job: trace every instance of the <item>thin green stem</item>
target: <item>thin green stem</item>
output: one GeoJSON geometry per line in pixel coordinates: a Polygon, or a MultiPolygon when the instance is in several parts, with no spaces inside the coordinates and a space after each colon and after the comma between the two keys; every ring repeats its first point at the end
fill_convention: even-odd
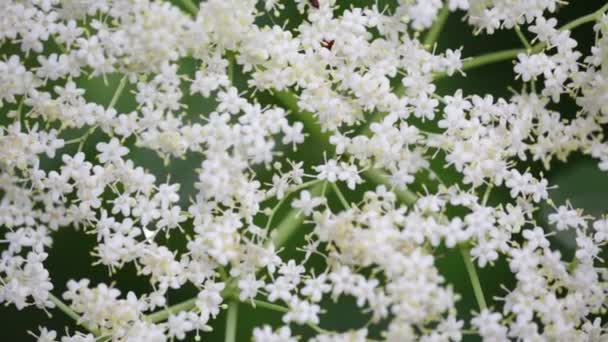
{"type": "Polygon", "coordinates": [[[490,53],[475,57],[463,63],[462,71],[474,69],[484,65],[491,64],[515,58],[518,54],[527,52],[525,49],[511,49],[490,53]]]}
{"type": "Polygon", "coordinates": [[[273,209],[271,214],[269,217],[265,227],[267,229],[269,229],[275,215],[278,210],[288,197],[288,195],[284,195],[284,197],[277,203],[273,209]]]}
{"type": "Polygon", "coordinates": [[[517,24],[514,28],[516,33],[522,44],[523,44],[527,51],[531,51],[532,50],[532,46],[521,30],[521,29],[517,24]]]}
{"type": "Polygon", "coordinates": [[[461,244],[459,247],[461,253],[464,260],[465,266],[473,288],[474,294],[480,310],[484,310],[487,309],[487,306],[484,295],[479,278],[477,273],[476,268],[472,261],[469,248],[461,244]]]}
{"type": "Polygon", "coordinates": [[[489,197],[491,193],[493,186],[492,184],[488,184],[486,189],[482,198],[482,204],[484,207],[487,203],[489,199],[489,197]]]}
{"type": "Polygon", "coordinates": [[[49,298],[56,306],[56,307],[62,311],[68,316],[74,320],[78,322],[80,321],[80,316],[70,307],[62,301],[57,297],[50,293],[49,294],[49,298]]]}
{"type": "Polygon", "coordinates": [[[84,328],[95,336],[99,336],[100,332],[96,329],[93,328],[88,325],[83,323],[79,314],[74,311],[71,307],[66,304],[57,297],[50,293],[49,292],[49,297],[50,301],[54,303],[56,307],[66,314],[69,317],[73,319],[76,323],[84,328]]]}
{"type": "MultiPolygon", "coordinates": [[[[258,307],[263,308],[270,310],[279,312],[284,313],[288,312],[290,310],[288,308],[283,306],[256,299],[254,299],[246,302],[256,308],[258,307]]],[[[305,324],[316,332],[320,334],[328,333],[328,331],[322,328],[316,324],[310,322],[305,324]]]]}
{"type": "Polygon", "coordinates": [[[225,338],[224,342],[235,342],[236,340],[237,329],[238,313],[238,309],[239,301],[232,301],[229,305],[227,312],[226,327],[225,338]]]}
{"type": "Polygon", "coordinates": [[[601,18],[602,14],[608,11],[608,3],[607,3],[595,12],[589,14],[574,20],[561,27],[560,30],[571,30],[577,27],[587,23],[599,20],[601,18]]]}
{"type": "Polygon", "coordinates": [[[126,75],[121,78],[121,79],[113,95],[109,104],[108,103],[108,108],[114,108],[124,89],[127,81],[127,77],[126,75]]]}
{"type": "Polygon", "coordinates": [[[92,135],[97,128],[98,126],[96,125],[94,126],[92,126],[84,135],[79,138],[80,142],[78,146],[78,152],[81,152],[87,139],[88,139],[90,135],[92,135]]]}
{"type": "Polygon", "coordinates": [[[445,5],[441,10],[438,16],[433,25],[430,29],[426,35],[423,40],[423,44],[427,49],[432,50],[434,45],[437,41],[446,22],[449,15],[449,6],[445,5]]]}
{"type": "Polygon", "coordinates": [[[234,53],[229,51],[227,54],[228,63],[228,77],[231,84],[234,85],[234,77],[235,59],[235,55],[234,53]]]}
{"type": "MultiPolygon", "coordinates": [[[[285,192],[284,196],[287,197],[292,194],[308,187],[319,184],[324,181],[323,180],[315,179],[303,183],[296,186],[290,189],[289,191],[285,192]]],[[[273,196],[270,197],[263,199],[266,200],[275,197],[273,196]]]]}
{"type": "MultiPolygon", "coordinates": [[[[121,79],[108,105],[108,109],[114,108],[118,100],[123,92],[126,85],[127,80],[127,76],[125,74],[121,79]]],[[[90,128],[83,136],[77,139],[80,139],[80,143],[78,147],[78,152],[81,152],[87,139],[94,133],[98,126],[96,125],[90,128]]],[[[77,141],[75,139],[73,142],[77,141]]]]}
{"type": "Polygon", "coordinates": [[[289,310],[288,308],[280,305],[271,303],[265,301],[254,299],[250,301],[248,301],[256,308],[258,307],[284,313],[288,312],[289,310]]]}
{"type": "Polygon", "coordinates": [[[341,191],[339,187],[336,183],[332,182],[331,184],[332,188],[339,199],[344,209],[349,209],[350,207],[350,205],[341,191]]]}
{"type": "MultiPolygon", "coordinates": [[[[474,69],[486,65],[513,59],[520,53],[537,53],[541,51],[546,47],[546,43],[538,43],[525,49],[512,49],[495,52],[482,55],[472,58],[463,63],[462,71],[474,69]]],[[[596,11],[572,21],[559,28],[559,30],[571,30],[584,24],[598,20],[602,14],[608,11],[608,3],[596,11]]],[[[445,74],[438,74],[434,79],[440,79],[446,76],[445,74]]]]}
{"type": "Polygon", "coordinates": [[[197,298],[195,297],[190,299],[189,299],[179,303],[171,306],[163,310],[158,311],[152,314],[146,316],[146,320],[153,323],[161,322],[167,320],[170,315],[178,313],[182,311],[190,311],[196,307],[196,302],[197,298]]]}
{"type": "MultiPolygon", "coordinates": [[[[487,308],[485,298],[481,284],[477,273],[476,268],[472,261],[470,254],[470,248],[464,245],[460,245],[459,248],[463,258],[467,272],[471,282],[476,300],[480,309],[483,310],[487,308]]],[[[492,184],[488,184],[486,189],[482,198],[482,205],[485,206],[489,199],[491,192],[493,188],[492,184]]]]}

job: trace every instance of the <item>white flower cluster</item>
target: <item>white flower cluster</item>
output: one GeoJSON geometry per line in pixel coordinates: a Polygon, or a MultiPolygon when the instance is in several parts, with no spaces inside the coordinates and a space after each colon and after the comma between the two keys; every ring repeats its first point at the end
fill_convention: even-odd
{"type": "MultiPolygon", "coordinates": [[[[608,341],[604,314],[608,301],[608,274],[600,255],[608,241],[608,218],[591,218],[567,203],[552,204],[551,185],[540,172],[520,167],[526,162],[539,162],[542,169],[577,152],[597,159],[600,169],[608,172],[608,19],[606,7],[562,27],[552,15],[563,2],[555,0],[398,0],[395,5],[339,8],[335,0],[209,0],[196,4],[183,0],[183,9],[161,0],[8,0],[0,2],[0,42],[20,51],[0,59],[0,110],[6,113],[0,131],[0,304],[65,310],[83,328],[58,339],[63,342],[106,341],[151,342],[189,339],[213,328],[213,320],[226,310],[229,329],[237,318],[236,301],[283,313],[281,326],[264,325],[253,330],[253,341],[298,342],[295,325],[309,326],[317,334],[309,341],[461,341],[464,334],[478,335],[485,341],[608,341]],[[83,278],[56,285],[45,265],[56,231],[74,228],[96,235],[93,257],[112,272],[131,264],[153,289],[141,296],[83,278]],[[464,16],[475,31],[490,34],[502,28],[517,30],[524,49],[467,61],[460,58],[466,49],[435,52],[436,36],[449,13],[464,16]],[[514,74],[524,88],[507,99],[487,94],[438,94],[434,81],[477,66],[505,59],[515,59],[514,74]],[[470,320],[456,308],[461,297],[435,264],[439,247],[461,250],[479,307],[470,320]],[[180,172],[196,174],[194,184],[163,182],[129,158],[145,148],[166,161],[198,157],[201,168],[180,172]],[[322,329],[326,302],[350,297],[370,323],[343,333],[322,329]],[[506,259],[514,281],[501,298],[487,304],[476,270],[506,259]],[[107,104],[92,102],[77,81],[85,77],[122,76],[107,104]],[[548,239],[551,229],[573,232],[577,244],[570,261],[548,239]],[[282,248],[303,222],[311,224],[297,259],[282,257],[282,248]],[[591,22],[596,34],[591,52],[579,50],[570,30],[591,22]],[[284,25],[263,25],[260,16],[279,17],[287,5],[296,7],[303,19],[284,25]],[[304,144],[325,161],[316,165],[287,159],[284,154],[304,144]],[[437,155],[461,177],[445,184],[430,167],[437,155]],[[214,99],[216,106],[211,113],[191,113],[185,104],[186,97],[214,99]],[[196,287],[196,296],[184,303],[168,303],[169,292],[196,287]],[[128,88],[134,95],[136,107],[121,113],[115,105],[128,88]],[[578,109],[572,118],[551,108],[567,97],[578,109]],[[512,197],[502,204],[489,200],[492,188],[505,189],[512,197]],[[544,224],[534,213],[542,204],[556,208],[544,224]],[[175,251],[163,237],[185,236],[185,248],[175,251]],[[427,178],[423,195],[413,194],[410,186],[427,178]],[[178,68],[185,59],[197,66],[191,75],[178,68]],[[276,104],[266,105],[261,94],[274,96],[276,104]],[[193,187],[195,195],[186,199],[182,188],[193,187]],[[234,82],[236,70],[247,82],[234,82]],[[346,197],[340,189],[358,190],[346,197]],[[66,288],[62,295],[53,295],[54,289],[66,288]]],[[[34,334],[39,341],[58,341],[57,332],[42,327],[34,334]]]]}

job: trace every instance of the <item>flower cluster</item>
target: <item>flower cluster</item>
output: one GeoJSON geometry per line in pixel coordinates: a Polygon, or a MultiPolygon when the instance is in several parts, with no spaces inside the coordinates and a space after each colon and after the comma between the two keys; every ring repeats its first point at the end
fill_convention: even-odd
{"type": "Polygon", "coordinates": [[[0,2],[0,41],[14,52],[0,59],[0,108],[5,114],[0,127],[0,304],[63,311],[77,320],[79,331],[66,331],[66,337],[44,327],[32,333],[40,341],[82,342],[87,341],[157,342],[188,339],[214,329],[214,318],[227,311],[226,341],[234,341],[238,302],[282,313],[282,326],[267,324],[253,329],[253,341],[291,342],[300,340],[298,324],[312,329],[314,342],[365,341],[461,341],[465,334],[479,335],[484,341],[600,341],[608,339],[602,315],[607,308],[608,276],[600,255],[608,242],[608,218],[588,216],[568,203],[553,203],[549,194],[553,187],[540,171],[577,153],[596,159],[600,170],[608,171],[608,26],[607,5],[569,24],[559,25],[553,15],[563,3],[555,0],[400,0],[389,6],[342,7],[334,0],[232,0],[182,1],[180,7],[161,0],[8,0],[0,2]],[[78,230],[95,235],[94,259],[111,273],[129,266],[150,283],[150,291],[140,295],[83,278],[56,285],[44,262],[53,251],[53,236],[59,230],[78,230]],[[502,29],[515,29],[524,48],[464,60],[467,49],[437,51],[435,41],[448,15],[462,15],[475,33],[491,34],[502,29]],[[435,81],[481,65],[508,59],[514,60],[513,74],[522,89],[503,99],[490,94],[438,93],[435,81]],[[436,266],[438,249],[461,251],[479,308],[471,317],[456,308],[460,295],[436,266]],[[199,159],[199,169],[179,171],[193,174],[193,184],[163,181],[133,160],[144,149],[169,164],[176,159],[199,159]],[[327,303],[349,297],[370,323],[345,332],[322,329],[327,303]],[[487,303],[475,269],[489,267],[505,259],[514,281],[499,298],[487,303]],[[80,82],[85,77],[120,78],[106,104],[94,102],[80,82]],[[570,231],[577,242],[572,258],[566,258],[548,238],[553,232],[570,231]],[[596,35],[590,52],[579,49],[571,30],[590,22],[596,35]],[[302,148],[312,148],[321,162],[313,164],[287,157],[302,148]],[[195,297],[183,303],[169,303],[169,293],[195,288],[195,297]],[[433,169],[434,158],[459,176],[445,183],[433,169]],[[297,233],[305,237],[292,258],[282,248],[297,233]],[[212,101],[210,113],[192,113],[187,101],[212,101]],[[577,107],[574,117],[556,111],[554,104],[569,100],[577,107]],[[134,94],[134,107],[121,112],[116,103],[129,91],[134,94]],[[300,19],[279,26],[287,6],[298,12],[300,19]],[[492,189],[502,189],[511,196],[500,204],[490,198],[492,189]],[[184,236],[185,246],[175,250],[168,241],[173,236],[184,236]],[[542,205],[556,209],[545,219],[535,213],[542,205]],[[179,67],[185,61],[196,66],[191,74],[179,67]],[[413,186],[424,182],[424,193],[414,193],[413,186]],[[185,196],[184,188],[193,188],[194,196],[185,196]]]}

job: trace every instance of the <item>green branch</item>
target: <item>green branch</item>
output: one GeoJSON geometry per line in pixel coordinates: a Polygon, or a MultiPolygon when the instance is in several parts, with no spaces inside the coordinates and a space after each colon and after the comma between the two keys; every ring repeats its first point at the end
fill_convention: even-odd
{"type": "Polygon", "coordinates": [[[433,25],[430,29],[426,35],[423,40],[423,44],[427,49],[432,50],[434,45],[437,41],[449,15],[449,6],[446,4],[440,11],[438,16],[433,25]]]}
{"type": "Polygon", "coordinates": [[[238,309],[239,301],[232,301],[229,305],[227,312],[226,327],[225,338],[224,342],[235,342],[236,340],[237,329],[238,313],[238,309]]]}
{"type": "Polygon", "coordinates": [[[608,11],[608,3],[607,3],[595,12],[589,14],[574,20],[567,24],[561,27],[560,30],[571,30],[577,27],[587,23],[599,20],[604,13],[608,11]]]}
{"type": "MultiPolygon", "coordinates": [[[[259,307],[262,308],[283,313],[287,313],[289,310],[288,308],[280,305],[267,302],[261,300],[253,299],[246,302],[255,308],[259,307]]],[[[328,331],[313,323],[309,323],[311,322],[305,324],[316,332],[320,334],[324,334],[328,333],[328,331]]]]}
{"type": "Polygon", "coordinates": [[[532,51],[533,47],[532,46],[529,42],[528,40],[523,33],[521,29],[517,24],[514,28],[516,33],[522,44],[526,49],[528,51],[532,51]]]}
{"type": "Polygon", "coordinates": [[[510,50],[505,50],[486,54],[475,57],[468,60],[463,63],[463,67],[461,69],[465,71],[477,68],[485,65],[497,63],[502,61],[514,59],[518,54],[522,53],[526,53],[526,49],[508,49],[510,50]]]}
{"type": "Polygon", "coordinates": [[[331,185],[334,192],[337,196],[339,200],[344,208],[345,209],[349,209],[350,207],[350,205],[343,194],[339,187],[336,183],[332,182],[331,185]]]}
{"type": "Polygon", "coordinates": [[[76,323],[84,328],[91,333],[96,336],[100,336],[99,330],[92,327],[82,322],[80,315],[73,310],[73,309],[51,293],[49,293],[49,300],[54,303],[56,307],[66,314],[69,317],[73,319],[76,323]]]}
{"type": "MultiPolygon", "coordinates": [[[[529,53],[533,54],[541,51],[546,47],[546,43],[538,43],[528,49],[512,49],[489,53],[471,58],[463,63],[462,71],[471,70],[485,65],[492,64],[516,58],[519,53],[529,53]]],[[[572,21],[559,28],[559,30],[571,30],[584,24],[598,20],[608,9],[608,3],[596,11],[572,21]]],[[[445,77],[448,75],[441,73],[433,77],[437,80],[445,77]]]]}
{"type": "Polygon", "coordinates": [[[196,307],[196,303],[197,297],[195,297],[179,303],[171,306],[163,310],[158,311],[152,314],[146,315],[146,320],[150,322],[155,323],[167,320],[170,315],[178,313],[182,311],[190,311],[196,307]]]}
{"type": "Polygon", "coordinates": [[[471,282],[476,300],[481,311],[482,310],[487,309],[487,306],[484,295],[478,275],[475,267],[470,256],[470,249],[461,244],[459,248],[465,263],[465,266],[471,282]]]}
{"type": "Polygon", "coordinates": [[[113,95],[109,104],[108,105],[108,109],[114,108],[124,89],[127,81],[127,77],[128,76],[124,75],[119,82],[119,83],[113,95]]]}

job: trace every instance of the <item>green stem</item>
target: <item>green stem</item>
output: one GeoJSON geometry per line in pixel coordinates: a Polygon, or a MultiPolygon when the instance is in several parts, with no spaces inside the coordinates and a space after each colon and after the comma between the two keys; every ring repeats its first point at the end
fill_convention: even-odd
{"type": "Polygon", "coordinates": [[[462,71],[474,69],[484,65],[491,64],[515,58],[518,54],[527,52],[525,49],[508,49],[510,50],[505,50],[486,54],[475,57],[463,63],[462,71]]]}
{"type": "Polygon", "coordinates": [[[56,307],[62,311],[68,316],[74,320],[78,322],[80,321],[80,316],[70,307],[58,298],[52,294],[49,293],[49,298],[56,306],[56,307]]]}
{"type": "Polygon", "coordinates": [[[345,210],[350,208],[350,205],[344,196],[337,184],[332,182],[331,184],[332,188],[339,199],[345,210]]]}
{"type": "Polygon", "coordinates": [[[118,85],[108,106],[108,108],[114,108],[124,89],[127,81],[127,77],[126,75],[121,78],[121,79],[118,85]]]}
{"type": "Polygon", "coordinates": [[[275,215],[278,210],[288,197],[288,195],[285,195],[275,206],[272,211],[272,212],[269,217],[265,227],[267,229],[269,229],[273,219],[275,215]]]}
{"type": "Polygon", "coordinates": [[[595,21],[601,18],[601,15],[607,11],[608,11],[608,3],[607,3],[595,12],[589,14],[574,20],[561,27],[560,30],[571,30],[577,27],[587,23],[595,21]]]}
{"type": "MultiPolygon", "coordinates": [[[[283,306],[256,299],[254,299],[246,302],[256,308],[258,307],[270,310],[279,312],[284,313],[288,312],[290,310],[288,308],[283,306]]],[[[320,334],[324,334],[328,333],[328,331],[313,323],[306,323],[307,327],[308,326],[316,332],[320,334]]]]}
{"type": "MultiPolygon", "coordinates": [[[[546,43],[538,43],[528,49],[510,49],[486,54],[474,57],[463,63],[462,71],[465,71],[477,68],[486,65],[513,59],[520,53],[537,53],[541,51],[546,47],[546,43]]],[[[571,30],[584,24],[598,20],[602,14],[608,11],[608,3],[596,11],[572,21],[559,28],[559,30],[571,30]]],[[[435,80],[448,76],[442,73],[435,76],[435,80]]]]}
{"type": "Polygon", "coordinates": [[[50,301],[54,303],[56,307],[66,314],[69,317],[73,319],[76,323],[84,328],[96,336],[100,336],[100,332],[96,329],[93,328],[86,324],[82,323],[80,315],[74,311],[71,307],[66,304],[57,297],[50,293],[49,292],[49,297],[50,301]]]}
{"type": "Polygon", "coordinates": [[[474,294],[480,310],[483,310],[487,309],[487,306],[483,292],[477,272],[475,266],[472,261],[470,255],[470,249],[461,244],[459,248],[461,253],[464,260],[465,266],[473,288],[474,294]]]}
{"type": "MultiPolygon", "coordinates": [[[[124,89],[126,85],[127,79],[126,75],[121,78],[121,79],[108,105],[108,109],[114,108],[124,89]]],[[[80,139],[80,143],[78,147],[78,152],[81,152],[87,139],[94,133],[98,126],[96,125],[90,128],[83,136],[77,139],[80,139]]]]}
{"type": "Polygon", "coordinates": [[[225,342],[235,342],[236,340],[237,329],[238,313],[238,305],[239,305],[238,301],[234,301],[229,304],[227,315],[226,326],[225,338],[225,342]]]}
{"type": "Polygon", "coordinates": [[[492,184],[488,184],[485,191],[483,196],[482,199],[482,205],[485,207],[489,199],[489,197],[493,188],[493,186],[492,184]]]}
{"type": "Polygon", "coordinates": [[[518,25],[517,24],[514,28],[517,35],[520,40],[528,52],[532,50],[532,47],[528,40],[523,33],[518,25]]]}
{"type": "Polygon", "coordinates": [[[432,50],[434,45],[437,41],[449,15],[449,8],[446,4],[441,10],[438,16],[433,25],[425,36],[423,41],[423,45],[427,48],[432,50]]]}
{"type": "Polygon", "coordinates": [[[155,323],[167,320],[170,315],[178,313],[182,311],[190,311],[196,307],[196,303],[197,297],[195,297],[179,303],[169,307],[165,309],[146,316],[146,320],[150,322],[155,323]]]}
{"type": "Polygon", "coordinates": [[[235,53],[230,51],[229,50],[227,54],[228,66],[228,77],[230,82],[234,87],[234,78],[235,58],[235,53]]]}
{"type": "Polygon", "coordinates": [[[283,306],[256,299],[252,299],[254,300],[248,301],[256,308],[258,307],[270,310],[279,312],[284,313],[288,312],[290,310],[288,308],[283,306]]]}

